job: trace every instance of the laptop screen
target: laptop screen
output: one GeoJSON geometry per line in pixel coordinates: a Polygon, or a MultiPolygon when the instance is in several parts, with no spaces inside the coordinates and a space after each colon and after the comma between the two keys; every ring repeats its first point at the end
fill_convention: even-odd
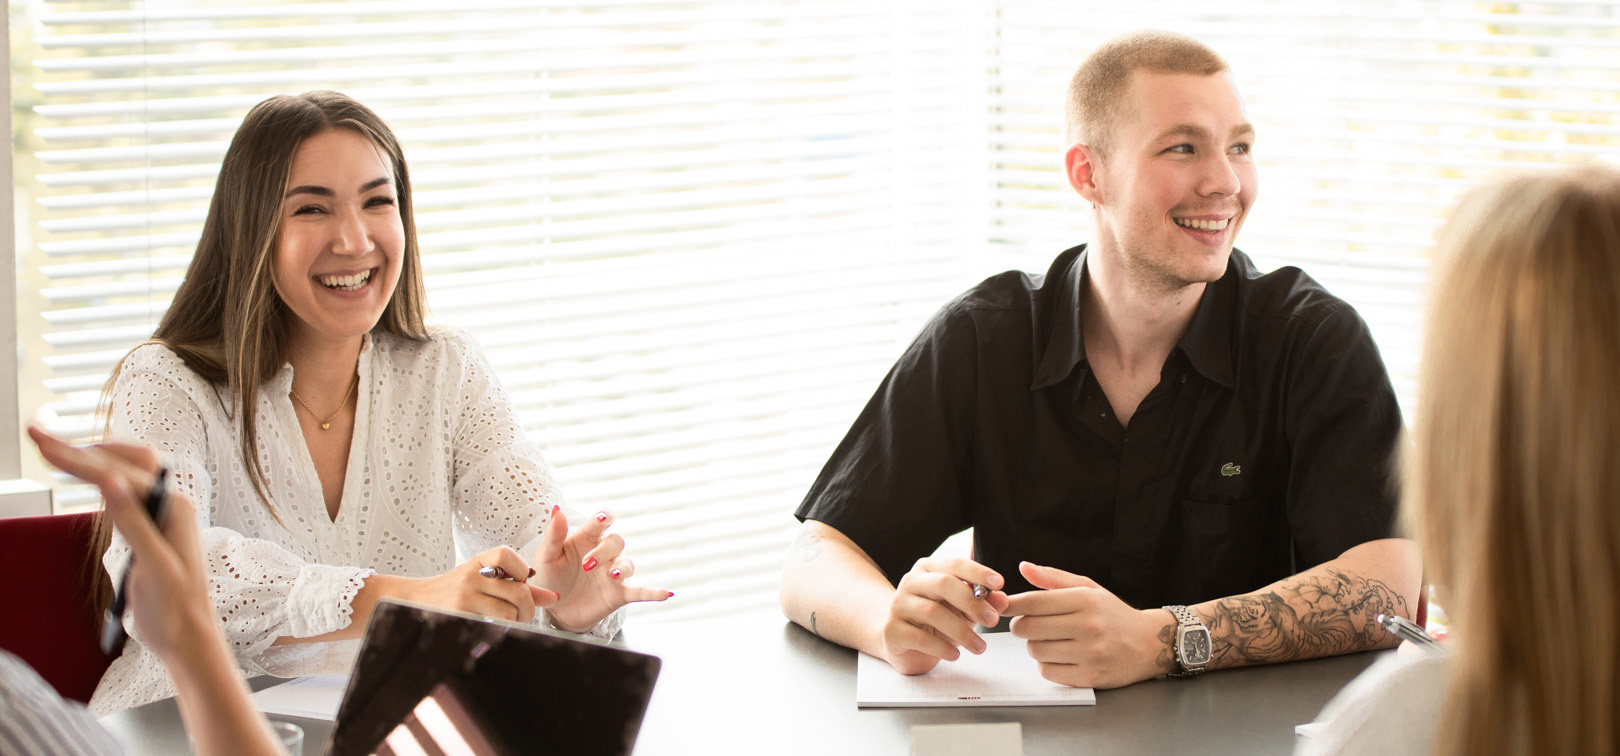
{"type": "MultiPolygon", "coordinates": [[[[330,752],[333,756],[361,756],[377,752],[381,743],[443,685],[454,692],[454,702],[494,753],[630,754],[660,668],[660,659],[566,634],[541,631],[531,626],[389,600],[377,603],[336,720],[330,752]]],[[[439,691],[438,701],[449,701],[446,691],[439,691]]]]}

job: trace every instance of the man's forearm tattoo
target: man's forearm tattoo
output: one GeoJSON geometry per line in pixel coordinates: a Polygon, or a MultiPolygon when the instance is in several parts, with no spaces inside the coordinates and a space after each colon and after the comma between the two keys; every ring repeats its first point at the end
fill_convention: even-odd
{"type": "Polygon", "coordinates": [[[1178,671],[1178,666],[1174,653],[1174,645],[1178,627],[1177,623],[1173,622],[1160,630],[1159,639],[1163,646],[1156,659],[1155,663],[1160,672],[1167,674],[1178,671]]]}
{"type": "Polygon", "coordinates": [[[1369,649],[1391,637],[1375,620],[1380,612],[1409,616],[1404,598],[1382,582],[1356,577],[1331,569],[1324,575],[1307,575],[1285,581],[1272,593],[1231,597],[1217,602],[1209,628],[1213,642],[1212,666],[1223,667],[1313,658],[1369,649]]]}

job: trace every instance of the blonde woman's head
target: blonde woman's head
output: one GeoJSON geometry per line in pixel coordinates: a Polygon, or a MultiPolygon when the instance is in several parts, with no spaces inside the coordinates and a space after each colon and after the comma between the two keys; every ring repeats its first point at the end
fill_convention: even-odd
{"type": "Polygon", "coordinates": [[[1412,446],[1405,473],[1407,514],[1424,548],[1431,580],[1441,587],[1457,640],[1456,675],[1440,745],[1455,753],[1613,753],[1620,618],[1620,171],[1592,168],[1520,176],[1477,190],[1463,200],[1441,234],[1436,253],[1412,446]]]}

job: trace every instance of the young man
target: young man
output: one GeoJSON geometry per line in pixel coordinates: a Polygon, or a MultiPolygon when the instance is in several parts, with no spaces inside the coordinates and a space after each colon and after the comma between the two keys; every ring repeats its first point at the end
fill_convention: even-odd
{"type": "Polygon", "coordinates": [[[989,279],[943,308],[894,367],[821,474],[796,514],[805,522],[784,569],[781,602],[788,617],[827,639],[865,651],[912,675],[985,647],[973,628],[1007,616],[1048,679],[1075,686],[1118,687],[1156,676],[1329,655],[1395,645],[1373,619],[1381,611],[1409,616],[1419,595],[1420,567],[1415,546],[1391,536],[1395,510],[1392,463],[1401,417],[1386,372],[1365,325],[1351,308],[1294,268],[1263,275],[1232,244],[1257,194],[1252,130],[1223,61],[1204,45],[1180,35],[1146,31],[1111,41],[1082,64],[1070,86],[1065,164],[1069,183],[1093,208],[1097,239],[1061,254],[1044,277],[1011,272],[989,279]],[[943,538],[973,526],[974,560],[929,558],[943,538]]]}

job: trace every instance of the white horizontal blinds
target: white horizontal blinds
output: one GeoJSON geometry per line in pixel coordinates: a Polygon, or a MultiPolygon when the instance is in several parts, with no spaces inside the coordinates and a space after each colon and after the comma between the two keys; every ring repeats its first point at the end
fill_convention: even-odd
{"type": "Polygon", "coordinates": [[[999,36],[992,57],[992,138],[995,170],[993,237],[1035,266],[1066,245],[1091,238],[1089,219],[1061,174],[1062,91],[1073,70],[1090,50],[1109,37],[1137,28],[1169,28],[1202,39],[1229,60],[1256,127],[1261,196],[1237,243],[1264,267],[1299,265],[1358,308],[1373,328],[1405,404],[1412,398],[1428,247],[1441,220],[1460,192],[1506,170],[1605,159],[1620,152],[1620,3],[1333,2],[1323,3],[1259,2],[1221,5],[1173,2],[1142,4],[1001,0],[999,36]]]}
{"type": "Polygon", "coordinates": [[[31,359],[55,425],[78,433],[90,429],[95,394],[114,359],[149,333],[184,272],[225,143],[247,108],[269,94],[323,88],[342,90],[377,109],[401,137],[411,164],[433,318],[477,335],[576,508],[614,510],[644,579],[676,590],[678,601],[643,610],[672,618],[773,606],[779,562],[794,525],[790,512],[889,364],[932,310],[961,285],[962,259],[983,230],[983,135],[982,10],[840,0],[757,2],[595,2],[235,4],[202,2],[135,5],[51,3],[35,7],[40,61],[31,145],[40,166],[31,264],[39,271],[42,332],[31,359]]]}

